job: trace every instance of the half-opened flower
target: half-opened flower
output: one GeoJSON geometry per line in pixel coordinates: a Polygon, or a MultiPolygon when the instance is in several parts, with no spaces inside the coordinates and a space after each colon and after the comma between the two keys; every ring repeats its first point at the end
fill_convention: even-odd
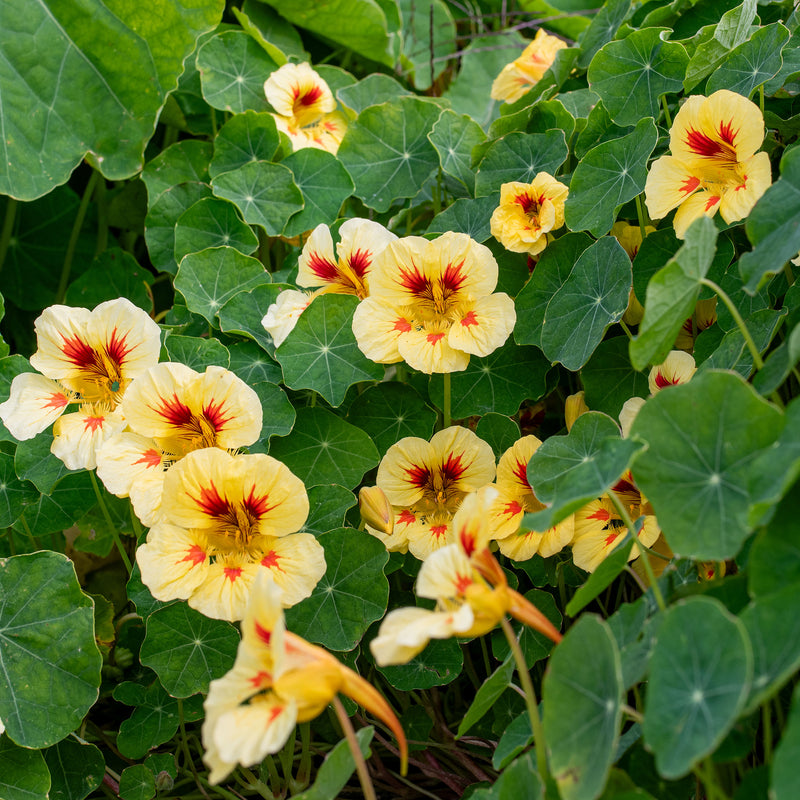
{"type": "Polygon", "coordinates": [[[719,90],[707,98],[697,95],[688,98],[677,114],[670,130],[670,155],[662,156],[652,166],[645,185],[646,204],[651,217],[658,220],[677,207],[674,223],[676,237],[683,238],[692,221],[703,215],[712,216],[719,211],[725,222],[730,224],[747,216],[757,201],[771,184],[771,171],[768,153],[756,151],[761,147],[764,136],[763,116],[757,105],[744,97],[728,90],[719,90]]]}
{"type": "Polygon", "coordinates": [[[286,289],[279,293],[276,302],[271,304],[261,322],[266,331],[272,336],[275,347],[280,346],[294,328],[303,311],[309,306],[315,294],[291,289],[286,289]]]}
{"type": "Polygon", "coordinates": [[[147,313],[123,298],[99,304],[93,311],[57,305],[46,308],[35,323],[38,349],[30,358],[31,365],[42,374],[23,373],[12,380],[9,399],[0,406],[0,416],[12,435],[19,440],[30,439],[55,422],[53,451],[71,469],[94,468],[96,451],[104,441],[124,426],[117,408],[132,380],[157,363],[160,349],[160,329],[147,313]],[[62,416],[70,404],[79,404],[80,412],[62,416]]]}
{"type": "Polygon", "coordinates": [[[253,588],[242,624],[242,638],[234,665],[226,675],[210,682],[202,731],[205,764],[210,768],[209,778],[212,784],[220,783],[238,764],[249,766],[259,763],[268,755],[280,752],[297,722],[309,721],[319,715],[339,692],[344,693],[384,722],[398,739],[401,755],[401,770],[405,772],[407,746],[402,728],[390,706],[375,688],[325,650],[309,643],[285,629],[280,588],[266,576],[261,576],[253,588]]]}
{"type": "Polygon", "coordinates": [[[493,83],[491,90],[491,98],[511,103],[519,99],[536,83],[541,79],[546,71],[552,64],[558,51],[567,46],[564,41],[539,29],[536,36],[517,59],[505,66],[493,83]]]}
{"type": "Polygon", "coordinates": [[[493,213],[490,221],[491,233],[508,251],[537,255],[547,246],[547,233],[564,225],[564,206],[568,193],[568,188],[546,172],[539,172],[530,185],[518,181],[501,185],[500,204],[493,213]]]}
{"type": "Polygon", "coordinates": [[[497,469],[496,487],[498,495],[490,510],[490,526],[503,554],[517,561],[527,560],[537,553],[546,558],[558,552],[572,540],[574,529],[573,517],[571,516],[544,532],[532,531],[521,526],[524,513],[531,513],[544,509],[545,505],[537,499],[527,479],[527,464],[542,442],[535,436],[529,435],[520,439],[501,456],[497,469]]]}
{"type": "Polygon", "coordinates": [[[390,447],[379,465],[376,483],[383,491],[394,509],[394,531],[388,535],[367,525],[368,531],[382,540],[390,551],[411,551],[417,558],[424,559],[432,552],[452,541],[451,522],[464,497],[471,492],[491,482],[495,474],[495,462],[491,446],[465,427],[453,426],[435,433],[429,442],[417,437],[406,437],[390,447]]]}
{"type": "Polygon", "coordinates": [[[288,607],[309,596],[325,571],[324,551],[312,534],[297,533],[307,518],[309,504],[304,485],[284,464],[264,454],[233,455],[214,447],[190,453],[166,473],[160,521],[149,530],[147,542],[136,551],[143,582],[158,600],[183,599],[206,616],[233,621],[243,617],[249,592],[258,573],[268,571],[283,592],[283,602],[288,607]]]}
{"type": "Polygon", "coordinates": [[[506,341],[517,320],[513,300],[505,293],[493,293],[498,278],[498,266],[489,249],[462,233],[449,232],[432,241],[413,236],[391,241],[376,258],[370,278],[370,294],[356,309],[353,320],[353,331],[360,349],[369,358],[378,363],[393,363],[404,360],[413,368],[426,373],[460,371],[468,366],[470,355],[487,356],[506,341]]]}

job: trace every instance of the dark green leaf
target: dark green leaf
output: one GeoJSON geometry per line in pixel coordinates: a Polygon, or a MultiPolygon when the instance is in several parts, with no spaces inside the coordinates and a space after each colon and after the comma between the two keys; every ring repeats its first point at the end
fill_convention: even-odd
{"type": "Polygon", "coordinates": [[[236,114],[222,126],[214,140],[214,154],[207,171],[213,179],[223,173],[237,169],[248,163],[259,161],[271,161],[279,147],[280,139],[274,117],[269,113],[248,110],[241,114],[236,114]]]}
{"type": "Polygon", "coordinates": [[[0,796],[6,800],[50,800],[49,791],[52,782],[41,751],[16,746],[9,737],[0,737],[0,796]]]}
{"type": "Polygon", "coordinates": [[[175,238],[174,253],[175,259],[180,265],[184,256],[211,248],[230,247],[247,256],[258,248],[258,239],[249,226],[241,220],[233,204],[211,197],[206,197],[193,205],[178,218],[175,229],[175,238]]]}
{"type": "Polygon", "coordinates": [[[49,793],[49,800],[82,800],[101,785],[105,769],[105,763],[102,753],[95,745],[86,743],[82,744],[72,738],[69,737],[42,752],[51,777],[51,785],[49,793]]]}

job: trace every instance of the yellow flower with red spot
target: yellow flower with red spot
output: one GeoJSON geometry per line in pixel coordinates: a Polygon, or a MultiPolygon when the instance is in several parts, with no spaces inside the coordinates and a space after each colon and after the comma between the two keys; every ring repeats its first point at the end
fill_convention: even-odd
{"type": "Polygon", "coordinates": [[[526,47],[522,54],[512,62],[506,65],[494,81],[491,90],[491,99],[512,103],[519,99],[536,83],[541,79],[546,71],[552,64],[558,51],[567,47],[566,43],[557,37],[549,34],[540,28],[535,38],[526,47]]]}
{"type": "Polygon", "coordinates": [[[676,236],[682,239],[693,221],[703,215],[712,216],[718,211],[728,225],[747,216],[757,201],[771,184],[771,171],[768,153],[756,151],[761,147],[764,136],[764,119],[759,107],[746,98],[728,90],[719,90],[707,98],[696,95],[688,98],[677,114],[670,130],[670,155],[661,156],[652,166],[645,185],[646,204],[651,217],[659,220],[675,208],[674,228],[676,236]]]}
{"type": "Polygon", "coordinates": [[[190,453],[166,473],[160,519],[149,531],[146,543],[136,551],[143,582],[158,600],[187,599],[190,606],[211,617],[229,620],[242,619],[248,595],[258,573],[268,571],[283,591],[283,601],[288,607],[309,596],[326,569],[323,549],[312,534],[297,533],[307,518],[309,506],[304,484],[284,465],[270,456],[259,454],[233,456],[218,448],[208,448],[190,453]]]}
{"type": "Polygon", "coordinates": [[[465,234],[449,232],[431,242],[421,237],[407,237],[390,242],[376,258],[370,278],[370,295],[359,304],[353,317],[353,331],[360,349],[369,358],[378,363],[393,363],[404,360],[413,368],[426,373],[466,370],[471,355],[486,356],[504,344],[514,327],[516,318],[513,300],[506,293],[493,293],[498,277],[498,266],[490,250],[465,234]]]}
{"type": "Polygon", "coordinates": [[[342,692],[384,722],[398,740],[401,756],[401,772],[405,773],[407,758],[407,744],[402,728],[390,706],[374,687],[325,650],[310,643],[286,630],[282,609],[281,590],[268,576],[260,576],[253,589],[242,623],[242,638],[234,665],[226,675],[210,682],[202,733],[205,763],[210,769],[209,781],[214,785],[225,778],[237,764],[250,767],[282,749],[296,723],[310,720],[319,715],[338,693],[342,692]]]}
{"type": "Polygon", "coordinates": [[[518,181],[501,185],[500,204],[493,213],[490,221],[491,233],[509,251],[536,255],[546,248],[547,242],[547,233],[564,225],[564,207],[569,189],[546,172],[539,172],[530,185],[518,181]]]}

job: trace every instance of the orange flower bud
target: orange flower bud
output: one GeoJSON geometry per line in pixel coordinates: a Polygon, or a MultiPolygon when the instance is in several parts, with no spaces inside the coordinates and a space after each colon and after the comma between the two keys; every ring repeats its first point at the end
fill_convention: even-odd
{"type": "Polygon", "coordinates": [[[362,487],[359,493],[359,507],[362,518],[367,525],[386,534],[391,534],[394,528],[394,515],[392,507],[382,489],[377,486],[362,487]]]}

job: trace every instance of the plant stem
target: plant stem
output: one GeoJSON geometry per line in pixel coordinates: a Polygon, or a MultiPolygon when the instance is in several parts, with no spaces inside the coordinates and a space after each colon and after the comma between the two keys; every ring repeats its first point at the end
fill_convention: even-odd
{"type": "Polygon", "coordinates": [[[664,113],[665,121],[668,128],[672,128],[672,119],[669,111],[668,104],[666,97],[666,94],[662,94],[660,99],[661,99],[662,108],[664,113]]]}
{"type": "Polygon", "coordinates": [[[771,710],[769,701],[765,701],[761,706],[762,726],[762,734],[764,757],[765,764],[770,765],[772,760],[773,742],[771,719],[771,710]]]}
{"type": "Polygon", "coordinates": [[[364,795],[365,800],[377,800],[374,788],[350,720],[338,696],[334,696],[332,702],[335,711],[346,738],[355,763],[356,768],[364,795]]]}
{"type": "Polygon", "coordinates": [[[108,248],[108,208],[106,186],[105,179],[99,179],[96,186],[94,198],[97,206],[98,218],[97,240],[94,257],[98,256],[108,248]]]}
{"type": "Polygon", "coordinates": [[[304,722],[299,725],[301,742],[301,750],[300,761],[296,776],[296,782],[300,784],[299,788],[307,786],[310,780],[312,762],[310,748],[311,736],[310,723],[304,722]]]}
{"type": "Polygon", "coordinates": [[[186,732],[183,704],[182,699],[177,699],[180,731],[179,743],[187,765],[193,775],[195,783],[202,794],[208,799],[208,795],[203,787],[196,769],[193,760],[188,744],[188,740],[186,732]]]}
{"type": "Polygon", "coordinates": [[[530,719],[536,754],[538,771],[544,785],[548,784],[548,770],[543,727],[538,712],[537,700],[526,662],[517,638],[508,619],[504,616],[501,620],[501,624],[515,660],[518,675],[524,689],[526,705],[530,719]]]}
{"type": "Polygon", "coordinates": [[[141,537],[143,530],[141,523],[133,508],[132,503],[129,505],[130,511],[130,516],[132,527],[137,544],[141,537]]]}
{"type": "Polygon", "coordinates": [[[17,205],[18,201],[14,198],[8,197],[2,231],[0,234],[0,271],[2,269],[4,262],[12,236],[16,214],[17,205]]]}
{"type": "Polygon", "coordinates": [[[92,170],[80,202],[67,247],[55,300],[56,304],[63,303],[70,277],[72,261],[88,207],[89,202],[96,186],[100,173],[96,170],[92,170]]]}
{"type": "Polygon", "coordinates": [[[765,108],[764,107],[765,98],[764,95],[764,85],[763,83],[758,87],[759,95],[759,103],[762,116],[763,116],[765,108]]]}
{"type": "Polygon", "coordinates": [[[626,334],[629,339],[629,340],[633,340],[634,337],[633,337],[632,333],[627,325],[624,321],[620,319],[619,322],[620,325],[626,334]]]}
{"type": "Polygon", "coordinates": [[[449,372],[443,373],[443,388],[444,392],[443,411],[443,428],[447,428],[451,426],[451,376],[449,372]]]}
{"type": "Polygon", "coordinates": [[[636,196],[636,204],[637,214],[642,240],[646,238],[647,217],[642,200],[642,195],[640,194],[636,196]]]}
{"type": "Polygon", "coordinates": [[[41,545],[38,540],[33,534],[27,521],[23,515],[19,520],[21,522],[24,529],[25,533],[29,539],[35,551],[36,550],[41,550],[42,549],[41,545]]]}
{"type": "Polygon", "coordinates": [[[132,570],[132,564],[120,538],[119,534],[109,512],[101,493],[97,479],[93,470],[89,470],[90,477],[97,500],[107,524],[110,530],[116,546],[120,554],[122,560],[129,575],[132,570]]]}

